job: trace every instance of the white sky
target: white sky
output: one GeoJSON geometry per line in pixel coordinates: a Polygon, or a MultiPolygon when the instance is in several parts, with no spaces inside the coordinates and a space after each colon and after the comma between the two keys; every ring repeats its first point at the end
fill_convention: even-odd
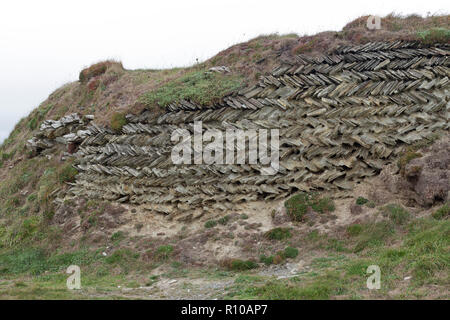
{"type": "Polygon", "coordinates": [[[191,65],[197,57],[201,61],[236,43],[244,41],[259,35],[277,32],[282,33],[312,34],[326,30],[339,30],[350,21],[364,14],[386,15],[391,12],[406,14],[449,13],[449,0],[415,0],[398,1],[389,0],[355,1],[336,0],[332,1],[238,0],[188,0],[182,1],[166,0],[154,1],[110,0],[106,1],[66,0],[12,1],[0,0],[0,142],[8,135],[17,121],[39,105],[54,90],[66,82],[77,80],[79,71],[92,63],[109,58],[120,59],[127,69],[146,68],[162,68],[191,65]]]}

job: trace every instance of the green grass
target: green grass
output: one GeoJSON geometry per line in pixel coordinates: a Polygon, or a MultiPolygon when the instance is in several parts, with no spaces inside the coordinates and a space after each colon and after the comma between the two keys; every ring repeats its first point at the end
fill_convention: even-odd
{"type": "MultiPolygon", "coordinates": [[[[408,299],[433,295],[438,290],[438,296],[444,298],[449,282],[448,276],[450,264],[450,253],[448,249],[450,244],[450,221],[427,218],[411,220],[409,224],[397,225],[392,221],[377,222],[358,224],[358,232],[348,239],[346,245],[350,247],[364,242],[364,250],[359,251],[356,255],[348,252],[336,256],[318,257],[311,262],[309,269],[298,274],[295,278],[276,280],[278,281],[260,279],[248,283],[244,281],[233,286],[230,291],[229,297],[235,299],[287,299],[291,300],[306,299],[331,299],[341,297],[347,299],[358,299],[362,297],[375,298],[395,298],[408,299]],[[381,272],[381,290],[367,290],[366,283],[368,277],[367,268],[371,265],[379,265],[381,272]],[[392,296],[392,289],[403,287],[398,295],[392,296]],[[407,282],[402,279],[409,274],[412,278],[407,282]],[[429,291],[431,285],[434,289],[429,291]]],[[[261,262],[271,263],[269,257],[261,256],[261,262]]],[[[315,243],[322,239],[319,235],[314,235],[315,243]]]]}
{"type": "Polygon", "coordinates": [[[297,257],[299,252],[300,251],[296,248],[288,246],[282,251],[276,252],[276,254],[274,255],[267,256],[263,254],[260,255],[260,262],[266,264],[264,265],[278,264],[282,263],[286,259],[292,259],[297,257]]]}
{"type": "Polygon", "coordinates": [[[389,204],[381,208],[382,213],[384,216],[388,216],[391,221],[398,225],[402,225],[406,223],[410,218],[410,213],[402,207],[398,205],[393,204],[389,204]]]}
{"type": "Polygon", "coordinates": [[[231,260],[229,265],[229,269],[235,271],[242,271],[254,269],[258,267],[258,264],[253,261],[249,260],[246,260],[235,259],[231,260]]]}
{"type": "Polygon", "coordinates": [[[266,265],[270,265],[274,263],[274,257],[272,256],[267,256],[263,254],[260,257],[260,262],[264,263],[266,265]]]}
{"type": "MultiPolygon", "coordinates": [[[[253,275],[250,270],[259,267],[253,260],[230,259],[226,266],[233,272],[214,271],[215,278],[235,280],[227,290],[225,298],[244,299],[323,299],[396,298],[408,299],[420,297],[432,297],[439,291],[438,297],[446,298],[444,293],[450,283],[448,277],[450,262],[450,220],[439,220],[430,217],[421,219],[415,219],[406,224],[398,225],[389,219],[385,221],[360,224],[359,232],[345,240],[335,239],[350,247],[362,242],[369,244],[357,253],[345,252],[338,255],[325,252],[320,250],[307,269],[300,272],[293,278],[275,280],[269,277],[253,275]],[[367,270],[368,265],[378,265],[381,270],[381,289],[371,291],[366,288],[367,270]],[[402,288],[398,295],[392,296],[392,289],[402,288]],[[404,276],[412,276],[411,280],[404,282],[404,276]]],[[[82,288],[87,288],[98,297],[111,298],[110,292],[117,289],[118,284],[129,287],[155,283],[159,277],[141,279],[130,277],[124,271],[118,276],[112,276],[108,270],[120,268],[124,270],[137,270],[139,255],[129,249],[119,249],[106,258],[101,255],[101,250],[91,251],[84,249],[68,253],[51,254],[41,248],[28,248],[19,250],[0,250],[0,297],[26,299],[46,298],[51,299],[63,298],[77,299],[81,297],[65,288],[66,275],[63,271],[71,264],[80,265],[83,271],[82,288]]],[[[173,270],[164,274],[168,277],[190,277],[182,267],[180,263],[172,262],[170,266],[173,270]]],[[[303,240],[316,244],[320,248],[320,242],[332,239],[316,233],[312,233],[303,240]]],[[[294,258],[298,252],[296,248],[288,246],[282,251],[275,253],[286,258],[294,258]]],[[[158,247],[160,252],[173,252],[169,245],[158,247]]]]}
{"type": "Polygon", "coordinates": [[[430,29],[418,32],[417,34],[419,38],[423,43],[431,45],[431,44],[440,43],[449,43],[450,41],[450,29],[444,28],[432,28],[430,29]]]}
{"type": "Polygon", "coordinates": [[[121,275],[110,275],[98,276],[94,274],[83,272],[82,269],[81,290],[68,290],[66,286],[66,280],[69,275],[64,273],[56,273],[32,276],[33,277],[26,276],[15,279],[6,278],[4,282],[0,282],[0,299],[10,299],[29,300],[33,299],[50,300],[56,299],[59,300],[106,299],[121,299],[126,298],[117,288],[118,285],[125,286],[132,284],[121,275]]]}
{"type": "Polygon", "coordinates": [[[439,220],[446,219],[450,216],[450,204],[448,203],[446,203],[440,208],[433,213],[432,212],[432,217],[439,220]]]}
{"type": "Polygon", "coordinates": [[[157,89],[146,93],[139,98],[141,102],[148,106],[158,105],[162,107],[167,107],[170,103],[179,102],[182,100],[188,100],[201,105],[210,105],[219,101],[226,95],[237,90],[242,86],[243,82],[242,78],[238,76],[226,74],[204,72],[205,70],[200,71],[192,71],[177,79],[168,82],[157,89]]]}
{"type": "Polygon", "coordinates": [[[305,285],[300,285],[294,281],[290,280],[286,281],[269,282],[260,287],[256,288],[255,292],[258,299],[279,300],[324,300],[329,299],[333,296],[343,294],[346,290],[345,285],[337,273],[328,273],[318,277],[313,281],[305,285]]]}
{"type": "Polygon", "coordinates": [[[272,240],[284,240],[292,237],[292,235],[289,228],[284,228],[278,227],[276,228],[275,228],[266,232],[265,235],[266,238],[272,240]]]}
{"type": "Polygon", "coordinates": [[[204,224],[205,228],[212,228],[216,226],[217,225],[217,221],[215,220],[209,220],[204,224]]]}
{"type": "Polygon", "coordinates": [[[297,248],[289,247],[290,246],[286,247],[283,253],[285,258],[294,258],[298,256],[299,250],[297,248]]]}
{"type": "Polygon", "coordinates": [[[80,250],[78,251],[51,255],[41,248],[35,247],[29,247],[31,248],[5,250],[0,253],[0,274],[4,275],[19,274],[25,274],[38,275],[47,271],[52,272],[56,272],[64,269],[73,264],[82,265],[89,265],[94,262],[102,259],[102,257],[98,251],[80,250]]]}
{"type": "Polygon", "coordinates": [[[212,228],[216,226],[217,226],[217,224],[225,225],[230,221],[231,217],[230,215],[226,215],[216,220],[208,220],[204,225],[205,228],[212,228]]]}
{"type": "Polygon", "coordinates": [[[114,244],[116,246],[123,240],[125,239],[125,236],[124,232],[120,231],[116,231],[111,237],[111,240],[114,244]]]}
{"type": "Polygon", "coordinates": [[[230,220],[230,216],[228,215],[225,216],[217,220],[218,223],[222,225],[226,225],[229,221],[230,220]]]}
{"type": "Polygon", "coordinates": [[[309,208],[318,213],[322,213],[331,212],[335,210],[335,206],[333,201],[327,197],[321,197],[316,193],[306,193],[302,192],[292,197],[285,202],[285,206],[288,214],[292,220],[297,221],[303,221],[304,217],[307,212],[309,208]]]}
{"type": "Polygon", "coordinates": [[[366,204],[369,200],[363,197],[358,197],[356,201],[357,206],[358,205],[362,205],[366,204]]]}
{"type": "Polygon", "coordinates": [[[355,252],[360,252],[368,248],[380,246],[384,245],[391,235],[395,234],[395,229],[394,224],[388,221],[380,221],[382,222],[369,223],[362,225],[362,229],[357,239],[357,242],[353,250],[355,252]]]}
{"type": "Polygon", "coordinates": [[[71,163],[69,163],[59,168],[58,173],[58,179],[60,183],[70,182],[74,182],[75,180],[75,178],[78,173],[78,171],[73,167],[71,163]]]}
{"type": "Polygon", "coordinates": [[[159,246],[156,251],[156,257],[160,260],[167,260],[172,254],[174,249],[173,246],[169,245],[161,245],[163,246],[159,246]]]}
{"type": "Polygon", "coordinates": [[[129,273],[132,270],[136,270],[141,267],[138,261],[140,254],[130,249],[126,248],[122,248],[114,251],[111,255],[106,257],[104,260],[107,265],[109,265],[109,269],[116,266],[120,268],[121,272],[125,274],[129,273]]]}
{"type": "Polygon", "coordinates": [[[392,237],[391,226],[377,224],[370,229],[366,228],[364,232],[360,237],[365,241],[369,238],[372,242],[372,246],[363,256],[373,264],[379,265],[385,274],[389,274],[393,278],[397,277],[401,278],[403,274],[412,273],[414,283],[439,283],[449,280],[442,279],[438,280],[435,275],[441,272],[448,273],[450,258],[450,253],[448,249],[450,242],[450,222],[446,220],[442,221],[438,221],[428,218],[426,219],[417,219],[409,223],[406,227],[406,233],[400,246],[392,247],[388,245],[387,238],[392,237]]]}
{"type": "Polygon", "coordinates": [[[354,224],[347,227],[347,232],[349,236],[354,237],[360,235],[363,230],[363,226],[359,224],[354,224]]]}

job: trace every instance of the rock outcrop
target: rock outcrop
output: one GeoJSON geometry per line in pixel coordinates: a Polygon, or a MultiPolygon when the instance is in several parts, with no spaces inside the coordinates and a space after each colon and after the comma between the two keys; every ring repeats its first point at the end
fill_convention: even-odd
{"type": "MultiPolygon", "coordinates": [[[[198,208],[204,210],[225,210],[237,203],[246,201],[280,199],[300,190],[307,191],[314,189],[335,190],[338,195],[340,190],[350,189],[360,180],[377,174],[383,166],[397,156],[404,146],[425,139],[439,131],[449,131],[449,46],[444,44],[431,47],[398,41],[387,43],[377,43],[339,48],[334,53],[315,58],[299,56],[289,61],[284,61],[269,75],[263,76],[258,84],[226,97],[220,103],[209,106],[201,106],[188,101],[170,104],[162,115],[156,117],[148,110],[139,115],[127,115],[128,122],[119,133],[91,124],[77,136],[83,139],[77,153],[77,168],[80,172],[71,191],[72,196],[83,196],[136,204],[153,204],[162,212],[169,213],[198,208]],[[230,129],[279,129],[280,139],[279,157],[281,167],[276,175],[261,175],[261,165],[248,164],[212,165],[174,165],[171,159],[171,133],[175,130],[185,129],[193,133],[193,121],[202,121],[204,130],[211,129],[223,131],[230,129]]],[[[65,131],[64,140],[69,142],[73,135],[65,131]]],[[[46,142],[34,143],[43,148],[46,142]]]]}
{"type": "Polygon", "coordinates": [[[67,145],[69,152],[74,151],[72,145],[81,143],[87,136],[91,134],[91,131],[86,130],[87,125],[95,118],[91,115],[81,116],[75,113],[63,117],[58,120],[45,120],[41,125],[37,134],[31,139],[27,141],[28,147],[36,154],[52,148],[58,144],[67,145]]]}

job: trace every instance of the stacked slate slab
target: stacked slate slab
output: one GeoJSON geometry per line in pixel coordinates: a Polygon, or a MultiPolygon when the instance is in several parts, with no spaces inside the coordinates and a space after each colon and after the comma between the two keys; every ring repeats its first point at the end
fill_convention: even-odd
{"type": "Polygon", "coordinates": [[[314,58],[300,55],[288,61],[283,61],[268,75],[262,77],[257,85],[242,90],[226,97],[219,103],[204,107],[189,101],[174,102],[167,107],[164,114],[156,117],[148,110],[139,115],[127,115],[128,122],[119,133],[91,124],[77,154],[79,174],[71,191],[72,196],[82,196],[136,204],[168,205],[167,213],[197,208],[226,209],[231,204],[249,201],[281,199],[299,191],[324,190],[350,190],[363,179],[377,174],[385,164],[393,161],[406,146],[449,129],[449,59],[450,47],[446,44],[427,47],[414,43],[396,41],[341,47],[330,54],[314,58]],[[172,148],[171,133],[178,129],[186,129],[193,133],[193,121],[203,121],[203,129],[280,129],[280,169],[276,175],[262,176],[260,165],[174,165],[170,157],[172,148]]]}
{"type": "Polygon", "coordinates": [[[31,139],[27,141],[27,146],[36,153],[39,153],[52,148],[59,144],[66,145],[74,143],[81,143],[92,132],[86,130],[86,126],[94,119],[94,115],[89,115],[81,116],[75,113],[63,117],[58,120],[45,120],[40,126],[38,133],[31,139]]]}

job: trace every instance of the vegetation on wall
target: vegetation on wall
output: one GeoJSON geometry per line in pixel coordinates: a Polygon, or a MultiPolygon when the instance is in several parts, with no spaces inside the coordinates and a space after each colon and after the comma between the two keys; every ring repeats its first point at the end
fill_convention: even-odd
{"type": "Polygon", "coordinates": [[[145,105],[150,106],[156,104],[164,108],[171,103],[179,102],[183,100],[192,101],[201,105],[210,105],[221,100],[224,96],[233,92],[241,87],[243,83],[243,79],[239,76],[206,71],[204,70],[190,72],[175,80],[170,81],[159,88],[144,94],[140,99],[145,105]]]}

